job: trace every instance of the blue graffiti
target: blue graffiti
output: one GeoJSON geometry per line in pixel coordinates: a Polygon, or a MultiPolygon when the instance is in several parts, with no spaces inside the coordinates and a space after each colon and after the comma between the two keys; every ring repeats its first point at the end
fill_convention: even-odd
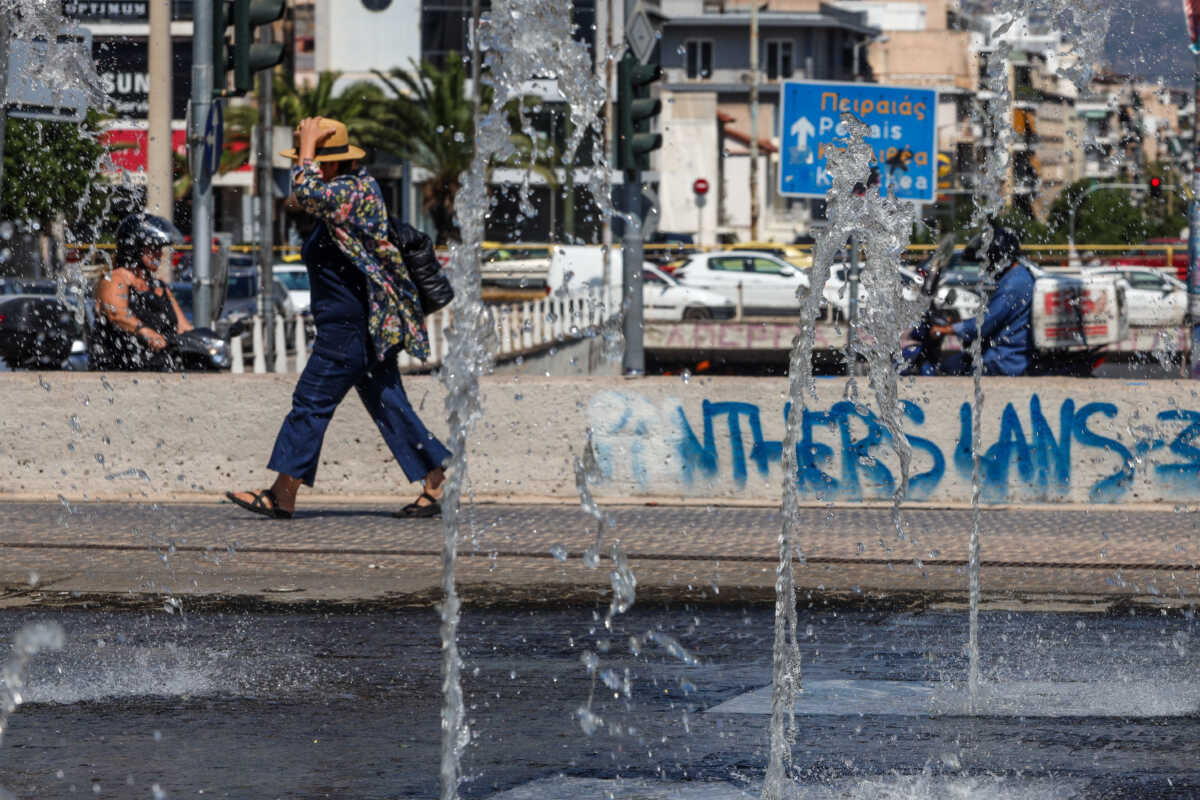
{"type": "MultiPolygon", "coordinates": [[[[1200,411],[1168,410],[1156,415],[1161,427],[1182,427],[1170,440],[1152,434],[1128,443],[1102,432],[1095,421],[1114,420],[1119,412],[1114,403],[1062,401],[1057,414],[1048,414],[1036,393],[1029,401],[1028,428],[1011,402],[1000,410],[997,437],[980,450],[979,463],[982,498],[991,504],[1019,498],[1052,500],[1068,496],[1072,488],[1073,458],[1111,459],[1112,470],[1083,487],[1092,502],[1114,502],[1127,498],[1145,455],[1164,449],[1179,460],[1157,463],[1143,472],[1179,496],[1200,497],[1200,411]]],[[[882,458],[892,449],[892,435],[873,411],[843,400],[826,409],[803,409],[796,444],[797,484],[802,494],[819,500],[852,500],[889,498],[896,488],[896,476],[882,458]]],[[[680,477],[687,484],[728,474],[738,486],[745,486],[752,471],[766,479],[777,462],[782,462],[783,441],[765,439],[760,409],[752,403],[703,401],[699,437],[681,406],[675,409],[680,477]],[[721,463],[725,452],[729,463],[721,463]]],[[[915,500],[929,499],[944,480],[948,461],[940,446],[931,439],[906,431],[906,438],[922,470],[910,477],[908,497],[915,500]]],[[[959,409],[959,430],[951,460],[959,477],[970,481],[974,467],[972,452],[973,421],[971,404],[964,402],[959,409]]],[[[926,412],[914,402],[903,401],[902,414],[907,428],[918,431],[926,425],[926,412]]],[[[634,454],[636,480],[646,476],[641,452],[634,454]]],[[[785,423],[791,407],[784,405],[783,415],[785,423]]],[[[616,428],[628,428],[630,423],[623,420],[616,428]]],[[[643,422],[635,433],[645,433],[643,422]]]]}

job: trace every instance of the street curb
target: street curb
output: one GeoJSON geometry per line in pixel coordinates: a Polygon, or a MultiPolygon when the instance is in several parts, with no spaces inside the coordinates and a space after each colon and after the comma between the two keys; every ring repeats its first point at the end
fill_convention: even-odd
{"type": "MultiPolygon", "coordinates": [[[[102,503],[127,503],[179,505],[231,505],[222,496],[206,492],[182,492],[151,496],[127,493],[79,494],[11,493],[0,492],[0,502],[39,503],[67,502],[73,504],[102,503]]],[[[1200,504],[1167,504],[1153,501],[1148,503],[1094,504],[1064,503],[1021,503],[983,504],[978,507],[984,512],[1003,511],[1106,513],[1132,512],[1153,513],[1200,513],[1200,504]]],[[[635,498],[596,498],[597,506],[623,508],[651,507],[779,508],[781,504],[752,500],[651,496],[635,498]]],[[[395,503],[404,504],[410,501],[408,493],[386,494],[331,494],[312,492],[301,495],[300,506],[333,506],[342,507],[360,505],[386,506],[395,503]]],[[[577,507],[578,501],[555,496],[533,495],[499,495],[475,494],[467,505],[493,505],[577,507]]],[[[807,509],[820,508],[835,511],[862,509],[893,509],[893,503],[884,501],[826,502],[801,501],[796,506],[807,509]]],[[[969,510],[974,507],[969,503],[912,501],[902,504],[900,510],[969,510]]]]}

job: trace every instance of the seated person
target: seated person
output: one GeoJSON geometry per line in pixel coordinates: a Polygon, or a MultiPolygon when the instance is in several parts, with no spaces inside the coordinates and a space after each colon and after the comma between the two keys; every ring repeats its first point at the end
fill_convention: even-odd
{"type": "Polygon", "coordinates": [[[169,247],[183,238],[176,227],[165,218],[146,214],[134,214],[125,218],[118,228],[116,253],[113,270],[97,284],[95,291],[96,322],[91,337],[91,362],[94,369],[172,371],[179,368],[178,358],[167,351],[168,337],[193,329],[170,290],[155,274],[160,267],[169,247]]]}

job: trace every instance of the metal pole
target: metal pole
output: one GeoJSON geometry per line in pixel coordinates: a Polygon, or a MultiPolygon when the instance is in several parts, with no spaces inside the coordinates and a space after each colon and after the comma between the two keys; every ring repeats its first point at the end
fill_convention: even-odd
{"type": "Polygon", "coordinates": [[[210,327],[212,322],[212,278],[211,267],[212,245],[212,196],[211,177],[203,163],[204,133],[212,101],[212,49],[213,5],[207,1],[193,4],[192,118],[189,142],[192,152],[192,164],[199,165],[193,178],[192,219],[194,322],[199,327],[210,327]]]}
{"type": "Polygon", "coordinates": [[[1188,324],[1190,328],[1189,373],[1192,379],[1200,378],[1200,286],[1200,123],[1200,53],[1200,49],[1194,52],[1194,91],[1192,125],[1193,140],[1192,157],[1192,195],[1189,205],[1188,269],[1187,274],[1188,300],[1188,324]]]}
{"type": "Polygon", "coordinates": [[[750,84],[749,93],[750,115],[750,167],[749,178],[750,200],[750,241],[757,241],[759,237],[758,165],[759,157],[758,137],[759,101],[759,60],[758,55],[759,47],[758,0],[754,0],[751,7],[750,40],[750,84]]]}
{"type": "MultiPolygon", "coordinates": [[[[147,186],[146,211],[173,220],[174,204],[172,181],[171,119],[172,115],[172,45],[170,33],[171,3],[167,0],[153,0],[149,5],[148,67],[150,84],[148,99],[147,186]]],[[[169,281],[170,276],[160,276],[169,281]]]]}
{"type": "Polygon", "coordinates": [[[9,41],[9,32],[7,14],[0,9],[0,190],[3,186],[3,157],[4,153],[7,118],[7,105],[6,101],[9,41]]]}
{"type": "MultiPolygon", "coordinates": [[[[261,70],[258,75],[258,106],[257,181],[259,208],[259,307],[267,333],[265,350],[267,370],[273,370],[275,361],[275,313],[273,267],[274,255],[273,209],[274,201],[273,165],[273,98],[272,94],[273,70],[261,70]]],[[[269,44],[274,36],[270,26],[263,26],[261,42],[269,44]]]]}
{"type": "Polygon", "coordinates": [[[847,277],[848,303],[847,344],[846,348],[847,372],[848,376],[858,376],[858,364],[856,355],[853,348],[855,328],[858,314],[859,270],[859,251],[858,238],[856,234],[851,234],[849,238],[850,257],[849,270],[847,277]]]}
{"type": "MultiPolygon", "coordinates": [[[[613,0],[607,0],[597,8],[605,13],[604,36],[599,38],[596,57],[603,61],[604,68],[605,106],[604,116],[601,132],[601,146],[606,157],[605,161],[611,165],[615,155],[613,151],[614,112],[613,97],[613,67],[612,54],[614,50],[613,34],[614,26],[613,20],[614,12],[613,0]]],[[[612,214],[602,214],[601,240],[603,264],[602,271],[604,291],[607,293],[611,280],[612,228],[612,214]]],[[[609,178],[605,180],[605,188],[608,194],[604,202],[612,203],[612,195],[611,168],[606,171],[609,178]]]]}
{"type": "MultiPolygon", "coordinates": [[[[640,175],[635,164],[626,164],[625,169],[623,190],[625,225],[622,243],[622,269],[624,301],[623,331],[625,342],[623,372],[627,375],[640,375],[645,373],[644,343],[643,282],[643,254],[640,175]]],[[[624,0],[624,19],[627,24],[634,12],[636,0],[624,0]]]]}

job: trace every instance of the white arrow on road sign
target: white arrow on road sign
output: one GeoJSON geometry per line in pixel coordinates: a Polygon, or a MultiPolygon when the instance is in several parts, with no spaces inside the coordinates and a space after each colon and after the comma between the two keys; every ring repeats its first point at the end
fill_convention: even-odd
{"type": "Polygon", "coordinates": [[[801,116],[793,125],[790,133],[798,138],[798,149],[803,150],[807,150],[808,137],[816,134],[816,129],[810,120],[806,117],[801,116]]]}

